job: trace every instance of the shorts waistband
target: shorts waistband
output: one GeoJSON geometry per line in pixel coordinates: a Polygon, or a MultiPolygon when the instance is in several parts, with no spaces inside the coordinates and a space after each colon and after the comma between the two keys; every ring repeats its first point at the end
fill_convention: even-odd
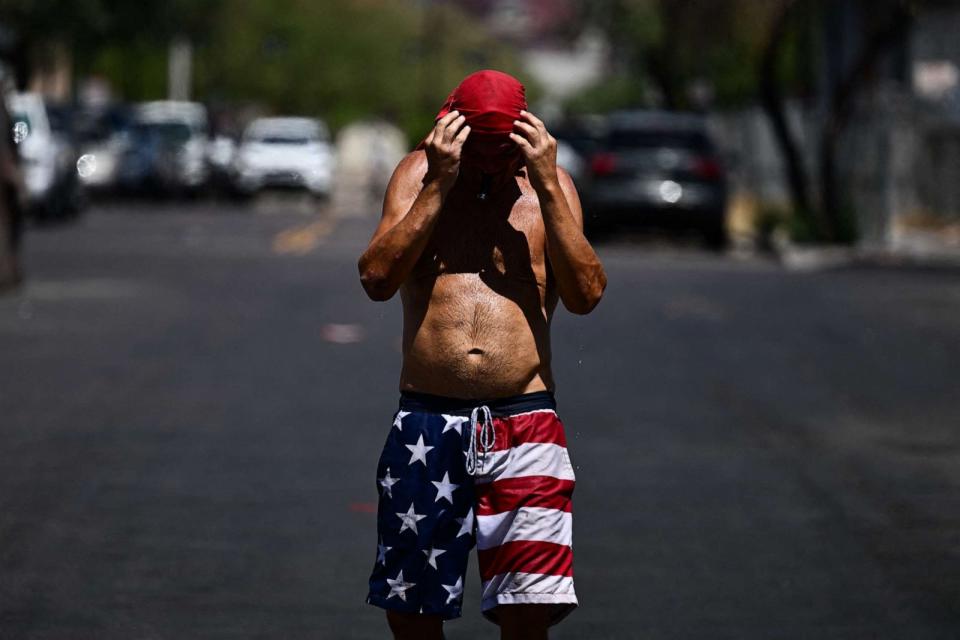
{"type": "Polygon", "coordinates": [[[401,391],[399,405],[401,410],[408,411],[470,416],[472,410],[477,407],[487,406],[493,415],[503,417],[540,409],[556,410],[556,403],[553,391],[545,390],[505,397],[484,399],[463,399],[411,391],[401,391]]]}

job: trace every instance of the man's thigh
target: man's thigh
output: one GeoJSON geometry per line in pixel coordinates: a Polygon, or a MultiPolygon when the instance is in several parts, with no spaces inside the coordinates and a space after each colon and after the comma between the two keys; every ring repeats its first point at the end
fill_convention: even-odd
{"type": "Polygon", "coordinates": [[[494,611],[500,627],[502,640],[548,640],[548,629],[552,620],[557,615],[553,605],[533,604],[514,604],[510,605],[498,605],[494,611]]]}
{"type": "Polygon", "coordinates": [[[389,627],[397,640],[443,640],[443,619],[440,615],[413,614],[390,610],[386,610],[386,615],[389,627]]]}

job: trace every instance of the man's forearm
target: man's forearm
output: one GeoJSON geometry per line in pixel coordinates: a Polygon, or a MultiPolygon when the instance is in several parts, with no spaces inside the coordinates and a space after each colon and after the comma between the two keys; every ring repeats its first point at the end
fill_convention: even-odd
{"type": "Polygon", "coordinates": [[[363,285],[372,298],[379,300],[387,300],[393,295],[407,277],[422,253],[438,218],[446,193],[437,179],[426,182],[407,214],[393,227],[374,242],[363,255],[358,264],[363,285]]]}
{"type": "Polygon", "coordinates": [[[587,240],[571,210],[559,182],[540,186],[537,190],[545,226],[548,256],[556,278],[559,295],[569,311],[583,315],[592,310],[599,301],[606,286],[606,277],[599,259],[587,240]]]}

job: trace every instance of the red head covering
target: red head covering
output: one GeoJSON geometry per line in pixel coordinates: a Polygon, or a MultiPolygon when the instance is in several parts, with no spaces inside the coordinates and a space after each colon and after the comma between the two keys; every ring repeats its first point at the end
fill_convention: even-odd
{"type": "Polygon", "coordinates": [[[484,70],[469,75],[450,94],[434,120],[438,120],[454,109],[464,116],[471,130],[463,149],[461,160],[463,164],[477,167],[483,172],[492,174],[506,170],[519,155],[519,147],[508,137],[513,130],[513,122],[520,118],[520,111],[527,109],[524,86],[514,77],[498,71],[484,70]]]}

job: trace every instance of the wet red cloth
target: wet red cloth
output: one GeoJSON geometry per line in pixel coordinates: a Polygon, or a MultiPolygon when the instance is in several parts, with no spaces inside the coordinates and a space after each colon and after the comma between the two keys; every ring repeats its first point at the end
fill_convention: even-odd
{"type": "MultiPolygon", "coordinates": [[[[434,120],[438,120],[454,109],[464,116],[471,130],[461,156],[461,164],[474,166],[486,173],[493,174],[508,169],[520,153],[519,147],[508,137],[513,130],[513,122],[520,118],[520,111],[527,109],[524,86],[515,78],[499,71],[483,70],[467,76],[450,94],[434,120]]],[[[417,148],[424,147],[422,142],[417,148]]]]}

